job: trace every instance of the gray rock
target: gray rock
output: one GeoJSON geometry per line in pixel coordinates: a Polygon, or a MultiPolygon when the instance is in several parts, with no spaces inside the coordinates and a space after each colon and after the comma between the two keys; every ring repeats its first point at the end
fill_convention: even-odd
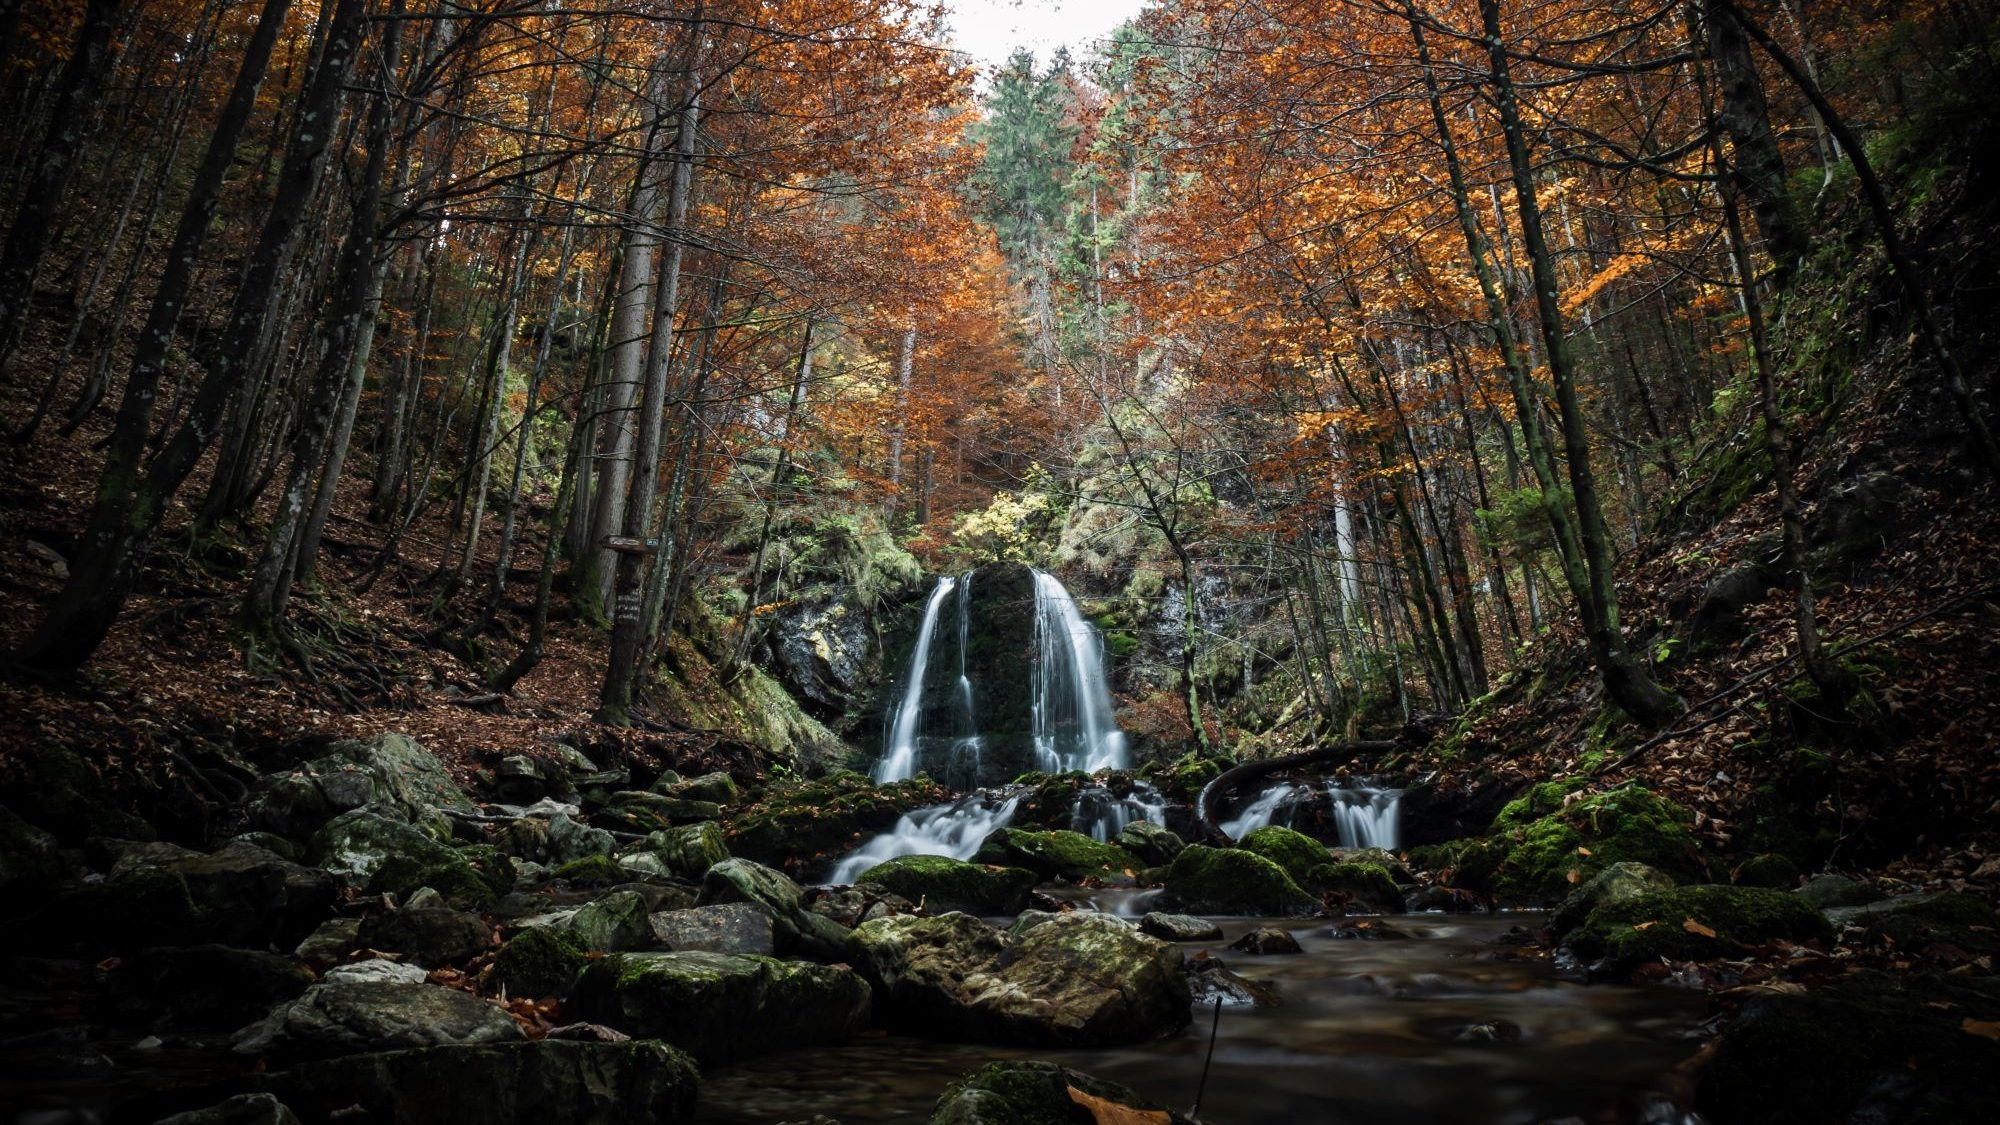
{"type": "Polygon", "coordinates": [[[577,822],[567,815],[559,813],[550,818],[546,840],[546,861],[555,866],[596,855],[609,855],[616,849],[617,840],[610,832],[577,822]]]}
{"type": "Polygon", "coordinates": [[[712,772],[692,779],[685,779],[673,774],[670,782],[665,775],[652,786],[652,791],[667,796],[726,805],[736,803],[742,795],[732,776],[724,772],[712,772]]]}
{"type": "Polygon", "coordinates": [[[1164,866],[1170,863],[1186,845],[1182,838],[1163,826],[1147,821],[1135,821],[1124,828],[1113,842],[1151,866],[1164,866]]]}
{"type": "Polygon", "coordinates": [[[709,868],[729,858],[721,831],[713,821],[652,832],[644,841],[628,848],[617,858],[620,866],[646,874],[698,881],[709,868]]]}
{"type": "Polygon", "coordinates": [[[868,615],[845,599],[796,602],[774,615],[768,634],[775,672],[790,689],[810,702],[836,713],[844,710],[868,677],[868,661],[873,638],[867,624],[868,615]]]}
{"type": "Polygon", "coordinates": [[[1814,877],[1794,892],[1810,905],[1822,910],[1850,907],[1864,906],[1881,898],[1880,894],[1852,879],[1836,874],[1824,874],[1814,877]]]}
{"type": "Polygon", "coordinates": [[[1278,927],[1266,926],[1254,929],[1229,945],[1231,949],[1256,955],[1298,954],[1303,951],[1290,931],[1278,927]]]}
{"type": "Polygon", "coordinates": [[[583,1019],[609,1025],[636,1037],[660,1039],[693,1053],[704,1065],[774,1051],[838,1042],[858,1033],[868,1022],[871,989],[849,969],[765,958],[694,951],[615,955],[594,962],[577,982],[572,1003],[583,1019]]]}
{"type": "Polygon", "coordinates": [[[1149,912],[1140,919],[1141,932],[1172,942],[1195,942],[1218,941],[1224,936],[1221,928],[1210,920],[1192,915],[1157,912],[1149,912]]]}
{"type": "Polygon", "coordinates": [[[710,905],[653,914],[650,918],[652,934],[662,948],[675,951],[703,951],[719,953],[772,955],[774,948],[774,921],[768,909],[757,903],[742,902],[710,905]]]}
{"type": "Polygon", "coordinates": [[[1224,961],[1202,953],[1187,960],[1187,982],[1195,1005],[1199,1008],[1221,1001],[1224,1006],[1235,1007],[1277,1006],[1281,1001],[1278,991],[1273,985],[1247,978],[1228,969],[1224,961]]]}
{"type": "Polygon", "coordinates": [[[322,981],[296,1000],[276,1007],[265,1019],[239,1031],[232,1041],[232,1049],[241,1055],[301,1059],[456,1043],[483,1043],[519,1040],[523,1033],[503,1010],[469,993],[428,984],[322,981]]]}
{"type": "Polygon", "coordinates": [[[600,952],[616,952],[654,948],[654,931],[648,916],[649,905],[645,897],[636,891],[627,890],[615,892],[585,905],[567,919],[563,926],[579,938],[589,950],[600,952]]]}
{"type": "Polygon", "coordinates": [[[847,929],[876,918],[916,912],[915,904],[878,884],[861,883],[852,886],[820,889],[815,892],[809,905],[810,910],[847,929]]]}
{"type": "Polygon", "coordinates": [[[412,964],[432,969],[468,959],[484,951],[490,943],[490,930],[486,924],[471,914],[447,908],[406,908],[367,917],[358,930],[358,943],[365,948],[401,954],[412,964]]]}
{"type": "Polygon", "coordinates": [[[845,955],[847,931],[827,918],[812,912],[803,905],[803,890],[781,872],[746,859],[733,858],[714,865],[704,874],[697,905],[711,905],[734,902],[754,902],[766,908],[774,919],[774,940],[780,956],[798,953],[824,960],[841,960],[845,955]]]}
{"type": "Polygon", "coordinates": [[[336,917],[323,922],[295,948],[294,955],[303,961],[325,964],[338,963],[358,946],[360,919],[354,918],[336,917]]]}
{"type": "Polygon", "coordinates": [[[428,972],[421,966],[378,958],[339,966],[326,972],[322,980],[358,983],[421,985],[428,982],[428,972]]]}
{"type": "Polygon", "coordinates": [[[540,1041],[438,1046],[308,1062],[280,1073],[255,1075],[246,1080],[320,1121],[357,1105],[371,1121],[419,1123],[438,1122],[533,1122],[537,1125],[680,1125],[691,1120],[699,1081],[695,1066],[684,1054],[658,1042],[609,1043],[546,1039],[540,1041]]]}
{"type": "Polygon", "coordinates": [[[290,838],[301,838],[341,812],[371,806],[388,815],[411,821],[432,819],[440,808],[469,811],[473,806],[436,758],[407,736],[390,733],[366,740],[333,743],[326,754],[295,769],[264,778],[255,786],[247,804],[252,826],[290,838]]]}
{"type": "Polygon", "coordinates": [[[208,1108],[174,1114],[158,1120],[154,1125],[300,1125],[300,1119],[274,1096],[268,1093],[239,1094],[208,1108]]]}

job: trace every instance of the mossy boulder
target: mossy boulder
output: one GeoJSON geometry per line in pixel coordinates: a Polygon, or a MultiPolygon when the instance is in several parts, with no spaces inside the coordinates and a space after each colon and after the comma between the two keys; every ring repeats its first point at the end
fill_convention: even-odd
{"type": "Polygon", "coordinates": [[[325,754],[294,769],[267,776],[258,782],[246,803],[251,826],[291,838],[302,838],[341,813],[368,807],[389,818],[407,822],[433,823],[439,809],[471,810],[472,804],[436,757],[405,735],[389,733],[366,739],[332,743],[325,754]]]}
{"type": "Polygon", "coordinates": [[[713,772],[693,778],[681,778],[677,775],[665,775],[652,786],[653,791],[670,797],[713,803],[722,806],[734,805],[742,798],[740,788],[728,773],[713,772]]]}
{"type": "Polygon", "coordinates": [[[1749,1000],[1717,1039],[1696,1091],[1696,1108],[1717,1125],[1821,1125],[1828,1122],[1869,1122],[1884,1125],[1923,1125],[2000,1120],[2000,1041],[1971,1030],[2000,1024],[2000,979],[1922,974],[1896,976],[1865,970],[1804,994],[1756,996],[1749,1000]]]}
{"type": "Polygon", "coordinates": [[[1675,881],[1664,873],[1640,863],[1620,862],[1612,864],[1581,884],[1567,896],[1552,917],[1551,929],[1559,935],[1567,933],[1582,923],[1598,907],[1623,902],[1649,894],[1669,890],[1675,886],[1675,881]]]}
{"type": "Polygon", "coordinates": [[[1494,891],[1500,868],[1508,856],[1509,848],[1504,838],[1470,837],[1411,849],[1409,853],[1410,862],[1420,869],[1432,873],[1444,885],[1489,895],[1494,891]]]}
{"type": "Polygon", "coordinates": [[[639,790],[629,790],[613,794],[607,804],[590,815],[591,822],[600,829],[633,832],[644,834],[679,826],[719,820],[722,806],[714,802],[665,795],[639,790]]]}
{"type": "Polygon", "coordinates": [[[1537,783],[1503,806],[1494,819],[1492,827],[1497,831],[1523,827],[1532,822],[1562,810],[1568,795],[1584,787],[1588,780],[1581,778],[1564,778],[1537,783]]]}
{"type": "Polygon", "coordinates": [[[1312,838],[1289,828],[1275,825],[1268,825],[1249,832],[1236,845],[1276,863],[1296,882],[1303,886],[1309,884],[1311,871],[1329,864],[1329,853],[1324,846],[1312,838]]]}
{"type": "Polygon", "coordinates": [[[493,960],[492,981],[512,996],[565,997],[588,962],[588,945],[577,934],[559,926],[539,926],[523,930],[504,945],[493,960]]]}
{"type": "Polygon", "coordinates": [[[1388,868],[1380,864],[1357,862],[1324,863],[1309,871],[1304,883],[1315,890],[1345,895],[1352,902],[1387,913],[1401,913],[1405,909],[1403,896],[1388,868]]]}
{"type": "Polygon", "coordinates": [[[931,913],[958,911],[982,915],[1016,914],[1023,909],[1037,880],[1034,872],[1020,868],[994,868],[938,856],[905,856],[894,858],[867,870],[856,881],[862,884],[877,884],[912,902],[922,903],[931,913]]]}
{"type": "Polygon", "coordinates": [[[1139,776],[1149,781],[1170,799],[1185,804],[1191,804],[1206,785],[1233,764],[1223,759],[1204,756],[1191,752],[1171,761],[1149,763],[1139,770],[1139,776]]]}
{"type": "Polygon", "coordinates": [[[582,941],[586,949],[598,952],[620,952],[654,948],[654,933],[649,918],[649,900],[635,889],[614,892],[584,905],[564,922],[562,926],[582,941]]]}
{"type": "Polygon", "coordinates": [[[1170,863],[1187,844],[1181,837],[1164,826],[1147,821],[1136,821],[1127,825],[1112,842],[1149,866],[1163,866],[1170,863]]]}
{"type": "Polygon", "coordinates": [[[592,855],[562,864],[550,872],[550,877],[575,887],[598,887],[618,885],[631,879],[631,873],[608,855],[592,855]]]}
{"type": "Polygon", "coordinates": [[[1950,892],[1863,916],[1865,944],[1878,945],[1956,964],[1978,957],[2000,954],[2000,918],[1991,902],[1965,892],[1950,892]]]}
{"type": "Polygon", "coordinates": [[[772,914],[775,948],[780,955],[800,954],[825,960],[839,960],[846,943],[847,931],[828,918],[812,912],[805,904],[803,889],[781,872],[740,857],[717,863],[704,874],[696,905],[744,902],[760,904],[772,914]]]}
{"type": "Polygon", "coordinates": [[[1824,916],[1787,892],[1763,888],[1697,885],[1650,893],[1598,906],[1564,942],[1571,955],[1592,967],[1592,972],[1616,974],[1648,961],[1704,959],[1736,955],[1757,944],[1775,940],[1831,944],[1834,932],[1824,916]]]}
{"type": "Polygon", "coordinates": [[[1064,830],[1042,832],[1007,828],[996,831],[983,842],[975,858],[980,862],[997,866],[1024,868],[1045,879],[1061,878],[1076,882],[1088,879],[1108,880],[1121,878],[1144,867],[1144,863],[1122,848],[1095,840],[1080,833],[1064,830]]]}
{"type": "Polygon", "coordinates": [[[1883,899],[1882,894],[1855,880],[1838,874],[1822,874],[1812,878],[1794,892],[1804,901],[1821,910],[1865,905],[1883,899]]]}
{"type": "Polygon", "coordinates": [[[1090,1125],[1109,1120],[1158,1122],[1162,1125],[1194,1125],[1188,1118],[1168,1110],[1121,1085],[1045,1061],[1027,1060],[995,1063],[959,1079],[946,1090],[933,1111],[930,1125],[1090,1125]],[[1095,1112],[1072,1094],[1077,1090],[1105,1110],[1095,1112]],[[1120,1106],[1131,1112],[1125,1118],[1112,1117],[1120,1106]]]}
{"type": "Polygon", "coordinates": [[[711,867],[729,857],[720,826],[711,821],[653,832],[641,843],[628,849],[616,858],[620,867],[643,874],[662,875],[680,879],[697,880],[711,867]]]}
{"type": "Polygon", "coordinates": [[[576,982],[571,1003],[585,1019],[615,1027],[636,1037],[663,1040],[710,1064],[776,1051],[842,1042],[866,1026],[870,1010],[870,990],[862,978],[849,969],[763,957],[685,951],[615,955],[593,962],[576,982]]]}
{"type": "Polygon", "coordinates": [[[1148,1041],[1179,1030],[1188,1024],[1191,999],[1179,948],[1145,935],[1123,920],[1083,911],[1055,915],[1015,936],[961,912],[934,917],[895,916],[865,923],[852,932],[849,959],[869,980],[892,1026],[959,1039],[1067,1047],[1096,1047],[1148,1041]]]}
{"type": "Polygon", "coordinates": [[[493,852],[461,852],[409,823],[363,808],[337,815],[315,834],[307,850],[314,863],[352,886],[363,887],[369,893],[386,893],[400,897],[428,885],[458,906],[482,905],[511,888],[512,870],[493,852]]]}
{"type": "Polygon", "coordinates": [[[523,1031],[503,1009],[470,993],[425,983],[346,980],[335,977],[314,985],[298,998],[275,1008],[263,1020],[241,1029],[231,1040],[231,1051],[251,1059],[295,1060],[453,1043],[485,1043],[521,1040],[523,1031]]]}
{"type": "Polygon", "coordinates": [[[1737,885],[1791,890],[1799,885],[1802,873],[1796,863],[1784,855],[1772,853],[1764,853],[1747,858],[1733,870],[1731,881],[1737,885]]]}
{"type": "Polygon", "coordinates": [[[1567,802],[1560,810],[1501,835],[1508,852],[1494,875],[1494,890],[1504,897],[1531,902],[1551,902],[1613,863],[1628,861],[1647,864],[1679,880],[1697,880],[1707,877],[1707,864],[1697,839],[1688,831],[1689,814],[1640,786],[1626,786],[1567,802]]]}
{"type": "Polygon", "coordinates": [[[1191,845],[1184,849],[1166,869],[1161,905],[1190,913],[1267,916],[1286,916],[1312,914],[1318,903],[1295,883],[1280,865],[1250,851],[1191,845]]]}
{"type": "Polygon", "coordinates": [[[880,786],[860,774],[845,771],[825,779],[803,784],[772,786],[758,801],[735,815],[728,823],[724,841],[730,853],[795,873],[824,870],[835,856],[852,851],[869,836],[890,829],[907,810],[943,802],[950,794],[926,777],[880,786]]]}

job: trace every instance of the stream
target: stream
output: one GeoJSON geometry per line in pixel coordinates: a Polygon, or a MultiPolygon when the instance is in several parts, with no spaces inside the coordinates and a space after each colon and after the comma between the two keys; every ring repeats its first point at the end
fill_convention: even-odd
{"type": "MultiPolygon", "coordinates": [[[[1701,994],[1671,989],[1589,986],[1562,979],[1541,959],[1517,959],[1495,939],[1533,916],[1418,915],[1382,919],[1410,941],[1362,941],[1327,937],[1328,920],[1220,919],[1224,941],[1183,945],[1191,957],[1203,949],[1246,977],[1277,986],[1283,1003],[1269,1008],[1223,1007],[1202,1114],[1212,1125],[1295,1125],[1300,1122],[1522,1124],[1548,1121],[1690,1123],[1699,1121],[1658,1092],[1670,1070],[1694,1052],[1692,1032],[1704,1013],[1701,994]],[[1226,944],[1259,924],[1282,925],[1299,940],[1303,954],[1259,957],[1228,950],[1226,944]]],[[[1180,1036],[1136,1047],[1077,1051],[995,1047],[880,1035],[841,1046],[769,1057],[706,1074],[696,1121],[716,1125],[763,1125],[821,1114],[848,1122],[917,1125],[927,1121],[940,1092],[963,1073],[1002,1059],[1045,1058],[1131,1087],[1163,1104],[1185,1110],[1195,1099],[1212,1011],[1204,1006],[1180,1036]]],[[[1137,907],[1108,900],[1099,904],[1121,914],[1137,907]]]]}

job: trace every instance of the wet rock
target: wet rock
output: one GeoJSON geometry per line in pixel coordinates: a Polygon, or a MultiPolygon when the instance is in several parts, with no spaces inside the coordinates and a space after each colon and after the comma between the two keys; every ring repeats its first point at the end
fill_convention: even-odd
{"type": "Polygon", "coordinates": [[[109,979],[113,1009],[153,1029],[233,1029],[269,1011],[274,1004],[299,997],[312,983],[312,978],[293,961],[281,955],[211,944],[191,947],[162,947],[145,950],[123,961],[109,979]]]}
{"type": "Polygon", "coordinates": [[[588,950],[599,952],[618,952],[654,948],[654,930],[649,920],[649,904],[645,896],[635,891],[625,890],[616,892],[586,904],[566,921],[563,927],[579,938],[588,950]]]}
{"type": "Polygon", "coordinates": [[[1352,918],[1341,920],[1323,930],[1321,935],[1338,940],[1382,941],[1387,940],[1410,940],[1410,935],[1378,919],[1368,918],[1352,918]]]}
{"type": "Polygon", "coordinates": [[[588,962],[588,946],[577,935],[559,927],[549,926],[525,930],[508,941],[493,959],[492,980],[510,996],[567,996],[588,962]]]}
{"type": "Polygon", "coordinates": [[[669,829],[650,834],[644,842],[628,849],[618,857],[619,865],[629,870],[696,881],[711,867],[729,858],[720,829],[713,821],[669,829]]]}
{"type": "Polygon", "coordinates": [[[773,786],[760,801],[733,817],[726,841],[730,854],[793,871],[824,870],[833,856],[853,850],[867,836],[891,829],[906,810],[936,803],[947,795],[941,788],[923,779],[878,786],[862,775],[844,772],[822,780],[797,785],[773,786]]]}
{"type": "Polygon", "coordinates": [[[1272,861],[1285,870],[1292,880],[1303,887],[1309,885],[1312,872],[1317,868],[1328,865],[1330,857],[1326,848],[1314,839],[1291,829],[1275,825],[1267,825],[1247,833],[1237,846],[1272,861]]]}
{"type": "Polygon", "coordinates": [[[1198,1008],[1220,1002],[1223,1006],[1238,1007],[1276,1006],[1282,1001],[1275,985],[1245,977],[1229,969],[1223,960],[1202,951],[1186,959],[1186,974],[1194,1005],[1198,1008]]]}
{"type": "Polygon", "coordinates": [[[1883,897],[1855,880],[1836,874],[1822,874],[1812,878],[1794,892],[1804,901],[1818,909],[1825,910],[1835,908],[1861,906],[1878,900],[1883,897]]]}
{"type": "Polygon", "coordinates": [[[1223,936],[1222,929],[1210,920],[1190,915],[1156,912],[1148,912],[1140,921],[1141,931],[1155,937],[1174,942],[1190,942],[1219,941],[1223,936]]]}
{"type": "Polygon", "coordinates": [[[732,858],[710,868],[704,875],[697,905],[752,901],[766,908],[774,919],[774,939],[779,955],[789,955],[795,952],[825,960],[838,960],[843,956],[848,932],[828,919],[805,908],[802,889],[782,873],[746,859],[732,858]]]}
{"type": "Polygon", "coordinates": [[[1186,845],[1180,836],[1161,825],[1146,821],[1135,821],[1124,828],[1113,842],[1118,847],[1133,855],[1148,867],[1163,866],[1170,863],[1186,845]]]}
{"type": "Polygon", "coordinates": [[[1824,917],[1789,892],[1758,888],[1699,885],[1649,893],[1597,907],[1564,941],[1569,955],[1591,967],[1592,973],[1616,975],[1648,960],[1694,960],[1739,954],[1750,946],[1773,940],[1830,944],[1834,933],[1824,917]]]}
{"type": "Polygon", "coordinates": [[[1277,927],[1257,927],[1230,944],[1231,949],[1256,955],[1293,954],[1301,953],[1302,949],[1290,931],[1277,927]]]}
{"type": "Polygon", "coordinates": [[[292,839],[302,838],[342,812],[367,807],[408,822],[434,818],[438,809],[470,810],[472,805],[436,757],[407,736],[390,733],[366,740],[338,742],[329,746],[326,754],[290,771],[266,777],[253,788],[247,806],[252,826],[292,839]]]}
{"type": "Polygon", "coordinates": [[[892,917],[867,923],[855,930],[849,945],[850,961],[869,979],[890,1022],[899,1026],[970,1040],[1080,1047],[1142,1042],[1174,1032],[1187,1024],[1189,996],[1179,948],[1142,934],[1126,923],[1094,913],[1077,911],[1060,915],[1013,937],[969,915],[953,913],[937,917],[892,917]]]}
{"type": "Polygon", "coordinates": [[[373,915],[363,920],[357,934],[358,943],[365,948],[400,954],[410,963],[427,968],[436,968],[473,957],[487,948],[491,932],[486,924],[471,914],[447,908],[414,909],[406,908],[373,915]]]}
{"type": "Polygon", "coordinates": [[[231,1048],[241,1056],[305,1059],[451,1043],[482,1043],[518,1040],[523,1033],[505,1011],[471,994],[438,986],[333,980],[316,984],[296,1000],[277,1007],[263,1020],[238,1031],[231,1048]]]}
{"type": "Polygon", "coordinates": [[[1382,848],[1342,848],[1337,847],[1327,849],[1334,863],[1365,863],[1382,867],[1396,883],[1401,884],[1415,882],[1416,876],[1412,869],[1394,853],[1382,848]]]}
{"type": "Polygon", "coordinates": [[[861,883],[849,887],[821,888],[810,894],[809,909],[848,929],[875,918],[915,912],[915,904],[879,884],[861,883]]]}
{"type": "Polygon", "coordinates": [[[403,1122],[534,1122],[538,1125],[678,1125],[691,1120],[699,1081],[694,1063],[684,1054],[659,1042],[604,1043],[549,1039],[539,1041],[437,1046],[310,1062],[280,1073],[255,1076],[248,1081],[276,1095],[310,1121],[351,1119],[357,1106],[369,1120],[403,1122]]]}
{"type": "Polygon", "coordinates": [[[234,1096],[207,1108],[178,1113],[159,1119],[154,1125],[300,1125],[300,1118],[270,1093],[251,1093],[234,1096]]]}
{"type": "Polygon", "coordinates": [[[328,971],[322,979],[326,981],[415,985],[425,984],[428,980],[428,971],[419,965],[378,958],[341,965],[328,971]]]}
{"type": "Polygon", "coordinates": [[[1283,916],[1311,914],[1318,904],[1290,878],[1282,867],[1256,854],[1242,850],[1190,845],[1167,867],[1161,904],[1196,914],[1283,916]]]}
{"type": "Polygon", "coordinates": [[[650,927],[657,946],[672,951],[701,951],[729,954],[771,955],[774,951],[774,922],[770,911],[758,903],[742,902],[696,907],[650,915],[650,927]]]}
{"type": "Polygon", "coordinates": [[[1551,930],[1558,935],[1565,934],[1582,924],[1592,911],[1601,906],[1622,902],[1648,894],[1672,889],[1676,882],[1665,873],[1637,862],[1619,862],[1611,865],[1582,883],[1566,897],[1551,919],[1551,930]]]}
{"type": "Polygon", "coordinates": [[[1483,913],[1488,908],[1479,894],[1461,888],[1432,884],[1416,887],[1405,898],[1405,909],[1411,913],[1437,912],[1454,913],[1483,913]]]}
{"type": "Polygon", "coordinates": [[[1401,913],[1404,909],[1403,895],[1386,868],[1372,863],[1341,862],[1314,867],[1307,880],[1307,885],[1317,890],[1334,894],[1343,902],[1386,913],[1401,913]]]}
{"type": "Polygon", "coordinates": [[[982,915],[1016,914],[1023,909],[1037,880],[1034,872],[1020,868],[992,868],[939,856],[905,856],[891,859],[860,874],[858,882],[881,885],[901,897],[919,903],[932,913],[956,911],[982,915]]]}
{"type": "Polygon", "coordinates": [[[2000,1069],[2000,1041],[1971,1031],[2000,1020],[2000,979],[1922,974],[1896,976],[1864,970],[1803,994],[1774,994],[1750,998],[1718,1037],[1697,1089],[1695,1106],[1719,1125],[1819,1125],[1828,1121],[1885,1125],[2000,1120],[2000,1086],[1992,1078],[2000,1069]]]}
{"type": "Polygon", "coordinates": [[[1003,828],[990,835],[982,844],[975,858],[979,863],[1025,869],[1043,879],[1061,878],[1076,882],[1086,879],[1117,880],[1141,869],[1146,865],[1124,849],[1069,830],[1041,832],[1019,829],[1003,828]]]}
{"type": "Polygon", "coordinates": [[[870,990],[861,978],[848,969],[765,958],[694,951],[614,955],[592,963],[577,982],[572,1002],[581,1016],[639,1037],[663,1040],[688,1051],[705,1064],[787,1049],[839,1042],[858,1032],[868,1022],[870,990]]]}
{"type": "Polygon", "coordinates": [[[1143,1121],[1172,1125],[1194,1125],[1188,1118],[1167,1110],[1126,1087],[1051,1063],[1033,1060],[995,1063],[956,1081],[940,1099],[930,1120],[931,1125],[1024,1125],[1028,1123],[1143,1121]]]}
{"type": "Polygon", "coordinates": [[[1472,1044],[1517,1043],[1523,1039],[1523,1030],[1519,1025],[1507,1020],[1493,1020],[1476,1023],[1457,1025],[1447,1029],[1444,1038],[1451,1042],[1472,1044]]]}

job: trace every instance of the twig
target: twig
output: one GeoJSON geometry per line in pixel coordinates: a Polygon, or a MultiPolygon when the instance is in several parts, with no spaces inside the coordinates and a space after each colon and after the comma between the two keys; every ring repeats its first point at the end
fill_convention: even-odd
{"type": "Polygon", "coordinates": [[[1211,1031],[1208,1045],[1194,1103],[1188,1112],[1189,1118],[1198,1118],[1212,1062],[1219,1026],[1220,1014],[1223,1002],[1222,998],[1219,994],[1214,999],[1211,1031]]]}

